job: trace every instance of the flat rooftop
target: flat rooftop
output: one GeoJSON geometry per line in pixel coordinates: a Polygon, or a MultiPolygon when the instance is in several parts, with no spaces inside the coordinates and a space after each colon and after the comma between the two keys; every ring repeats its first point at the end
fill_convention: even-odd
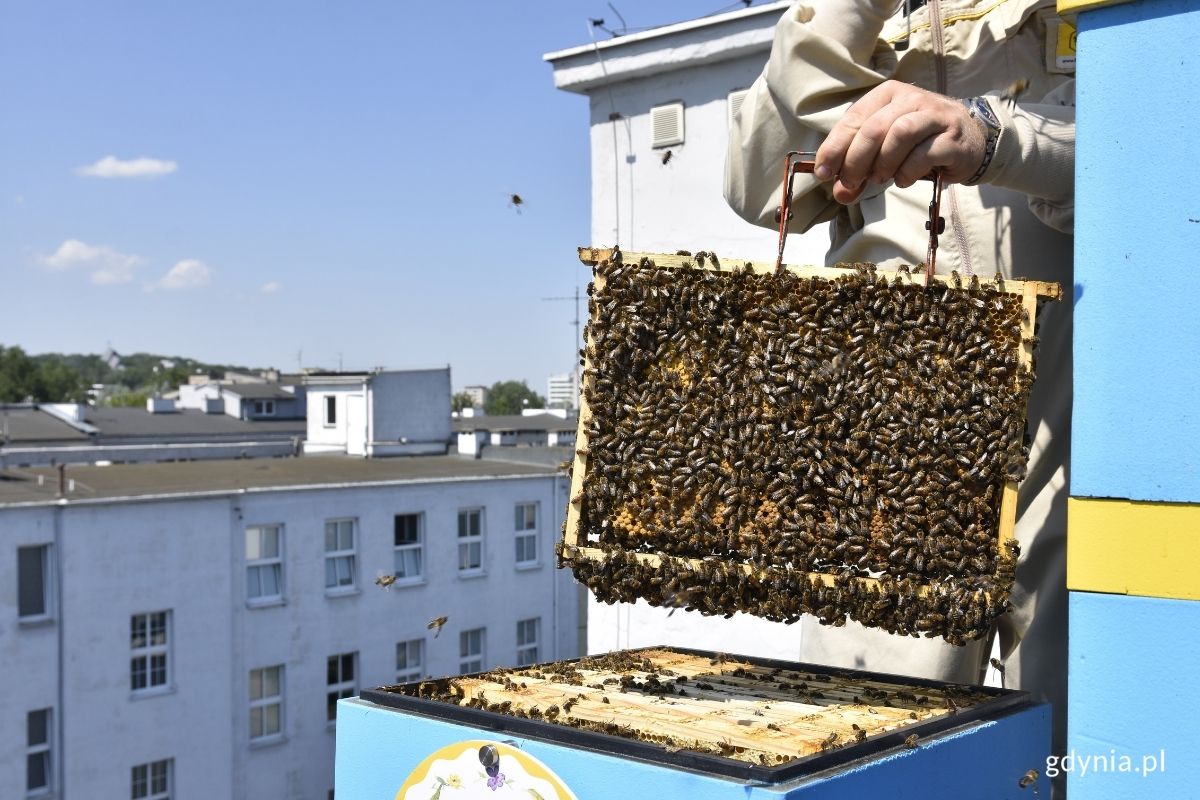
{"type": "MultiPolygon", "coordinates": [[[[331,455],[287,458],[189,461],[185,462],[117,464],[106,466],[67,466],[66,478],[75,482],[73,491],[67,491],[66,500],[70,503],[128,498],[179,497],[310,488],[521,477],[549,477],[558,470],[543,465],[477,460],[454,456],[415,456],[375,459],[331,455]]],[[[57,503],[58,470],[47,467],[0,470],[0,505],[57,503]]]]}

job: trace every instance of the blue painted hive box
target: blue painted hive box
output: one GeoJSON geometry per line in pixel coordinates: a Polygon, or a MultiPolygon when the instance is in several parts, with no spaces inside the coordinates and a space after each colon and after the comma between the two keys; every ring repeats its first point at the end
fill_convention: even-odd
{"type": "Polygon", "coordinates": [[[1049,707],[1031,703],[1026,693],[658,646],[542,665],[379,688],[339,703],[337,728],[336,795],[340,800],[375,798],[438,800],[515,797],[537,800],[644,797],[745,798],[919,797],[924,798],[1048,798],[1047,780],[1039,775],[1049,749],[1049,707]]]}

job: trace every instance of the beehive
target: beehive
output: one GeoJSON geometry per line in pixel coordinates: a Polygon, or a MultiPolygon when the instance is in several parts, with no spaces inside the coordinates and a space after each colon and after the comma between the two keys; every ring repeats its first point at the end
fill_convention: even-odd
{"type": "Polygon", "coordinates": [[[364,700],[433,716],[447,717],[471,724],[632,755],[736,777],[777,780],[830,763],[843,763],[881,749],[909,747],[935,733],[1028,701],[1024,693],[926,682],[913,679],[661,647],[657,647],[514,669],[499,669],[478,674],[429,680],[363,692],[364,700]]]}
{"type": "Polygon", "coordinates": [[[1017,489],[1026,461],[1025,409],[1032,378],[1038,300],[1059,297],[1057,284],[938,277],[928,286],[908,272],[884,273],[867,264],[840,268],[789,267],[777,274],[771,265],[721,261],[708,253],[664,255],[581,249],[581,257],[596,268],[590,292],[582,398],[570,504],[558,557],[604,602],[633,599],[727,615],[740,611],[790,623],[807,613],[835,626],[849,618],[899,634],[941,635],[954,644],[983,635],[1007,606],[1017,555],[1013,532],[1017,489]]]}

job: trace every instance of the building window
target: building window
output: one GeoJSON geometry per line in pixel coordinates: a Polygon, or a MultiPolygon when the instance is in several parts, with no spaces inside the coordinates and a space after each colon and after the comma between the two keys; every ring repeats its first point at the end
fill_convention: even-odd
{"type": "Polygon", "coordinates": [[[517,666],[525,666],[536,664],[538,660],[538,644],[540,628],[540,617],[517,621],[517,666]]]}
{"type": "Polygon", "coordinates": [[[138,692],[166,686],[169,681],[170,611],[153,612],[131,616],[131,691],[138,692]]]}
{"type": "Polygon", "coordinates": [[[357,693],[356,684],[356,668],[357,652],[330,656],[327,660],[327,720],[331,722],[335,720],[337,701],[344,698],[354,697],[357,693]]]}
{"type": "Polygon", "coordinates": [[[520,503],[515,506],[515,560],[517,565],[529,565],[536,564],[538,560],[537,509],[537,503],[520,503]]]}
{"type": "Polygon", "coordinates": [[[398,582],[410,582],[419,581],[423,576],[423,513],[394,515],[394,576],[398,582]]]}
{"type": "Polygon", "coordinates": [[[337,422],[337,407],[335,395],[326,395],[324,398],[324,426],[335,426],[337,422]]]}
{"type": "Polygon", "coordinates": [[[484,662],[485,628],[478,628],[460,632],[460,673],[464,674],[482,672],[484,662]]]}
{"type": "Polygon", "coordinates": [[[27,774],[26,787],[28,795],[37,795],[49,793],[52,788],[52,713],[50,708],[27,712],[27,774]]]}
{"type": "Polygon", "coordinates": [[[458,517],[458,568],[460,572],[477,572],[482,570],[483,560],[483,548],[482,509],[459,510],[458,517]]]}
{"type": "Polygon", "coordinates": [[[271,416],[275,415],[275,400],[254,400],[253,405],[254,415],[259,416],[271,416]]]}
{"type": "Polygon", "coordinates": [[[357,521],[353,519],[327,520],[325,526],[325,586],[327,590],[341,590],[353,588],[356,582],[356,533],[357,521]]]}
{"type": "Polygon", "coordinates": [[[282,600],[283,584],[282,535],[282,526],[278,525],[249,526],[246,530],[247,592],[248,600],[255,603],[264,603],[282,600]]]}
{"type": "Polygon", "coordinates": [[[50,545],[17,547],[18,571],[18,617],[22,620],[30,621],[50,617],[50,545]]]}
{"type": "Polygon", "coordinates": [[[397,643],[396,657],[397,683],[407,683],[421,680],[424,675],[424,639],[415,639],[397,643]]]}
{"type": "Polygon", "coordinates": [[[172,793],[172,785],[173,759],[166,759],[132,767],[131,786],[131,797],[135,800],[169,800],[172,793]]]}
{"type": "Polygon", "coordinates": [[[282,731],[283,687],[283,665],[250,670],[249,677],[250,720],[250,740],[261,740],[280,735],[282,731]]]}

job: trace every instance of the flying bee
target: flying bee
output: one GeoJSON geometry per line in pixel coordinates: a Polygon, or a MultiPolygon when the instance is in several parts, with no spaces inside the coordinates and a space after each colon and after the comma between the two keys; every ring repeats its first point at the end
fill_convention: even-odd
{"type": "Polygon", "coordinates": [[[448,616],[439,616],[429,621],[426,627],[431,630],[435,630],[435,640],[440,634],[440,632],[448,620],[448,616]]]}
{"type": "MultiPolygon", "coordinates": [[[[1030,83],[1029,78],[1019,78],[1010,83],[1001,94],[999,98],[1002,102],[1008,103],[1010,107],[1014,107],[1018,98],[1028,90],[1030,83]]],[[[997,278],[1001,274],[997,273],[997,278]]]]}
{"type": "Polygon", "coordinates": [[[1039,773],[1037,769],[1029,769],[1019,780],[1017,785],[1021,788],[1026,788],[1036,783],[1039,777],[1039,773]]]}
{"type": "Polygon", "coordinates": [[[394,574],[382,573],[376,578],[375,583],[385,590],[390,590],[390,588],[395,582],[397,578],[394,574]]]}
{"type": "Polygon", "coordinates": [[[664,166],[670,161],[673,155],[672,150],[668,149],[662,154],[661,158],[661,162],[664,166]]]}
{"type": "Polygon", "coordinates": [[[509,193],[509,206],[512,207],[519,215],[521,212],[521,207],[526,203],[520,194],[514,193],[509,193]]]}

